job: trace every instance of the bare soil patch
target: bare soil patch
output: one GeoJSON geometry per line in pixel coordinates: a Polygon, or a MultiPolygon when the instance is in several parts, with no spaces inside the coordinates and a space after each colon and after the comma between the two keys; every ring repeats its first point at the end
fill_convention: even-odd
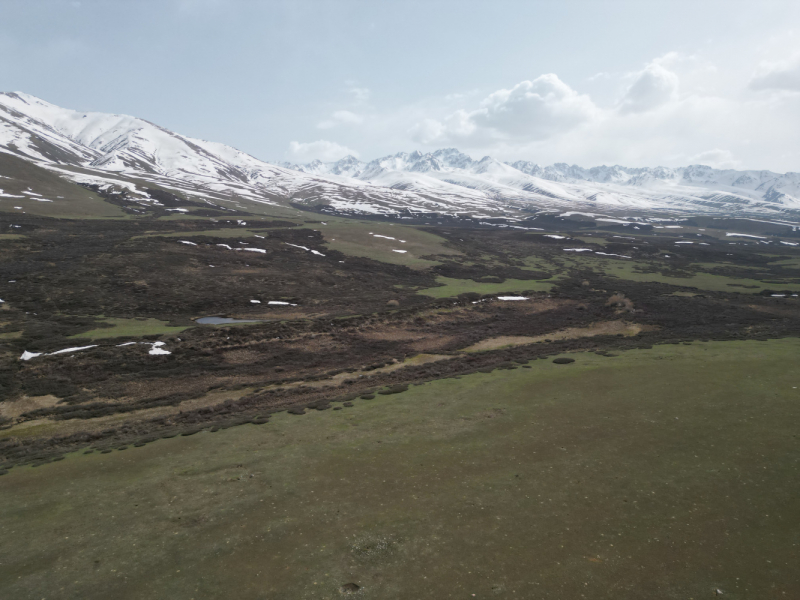
{"type": "Polygon", "coordinates": [[[46,395],[36,397],[24,396],[12,401],[6,401],[0,402],[0,417],[7,418],[13,418],[18,417],[27,412],[44,408],[51,408],[60,402],[59,398],[53,395],[46,395]]]}
{"type": "Polygon", "coordinates": [[[609,321],[595,324],[589,327],[577,328],[572,328],[537,336],[501,336],[484,340],[468,347],[463,351],[472,352],[491,350],[505,347],[525,345],[550,340],[563,340],[604,335],[616,335],[633,336],[638,335],[643,329],[643,325],[621,321],[609,321]]]}

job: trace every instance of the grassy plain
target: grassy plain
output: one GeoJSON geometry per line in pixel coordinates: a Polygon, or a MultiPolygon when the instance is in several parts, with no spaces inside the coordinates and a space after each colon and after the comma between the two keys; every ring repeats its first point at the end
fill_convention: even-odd
{"type": "Polygon", "coordinates": [[[490,294],[506,292],[520,292],[524,290],[537,291],[550,291],[553,286],[553,282],[529,280],[507,279],[502,283],[487,283],[479,282],[469,279],[460,279],[437,276],[437,282],[443,286],[418,290],[418,294],[439,298],[454,297],[462,293],[473,292],[484,294],[490,294]]]}
{"type": "MultiPolygon", "coordinates": [[[[773,289],[777,287],[783,290],[800,291],[800,284],[787,283],[769,284],[755,279],[732,277],[703,272],[697,273],[690,277],[678,277],[668,276],[661,273],[644,273],[636,270],[637,263],[614,261],[605,265],[605,274],[636,282],[656,282],[679,286],[692,287],[702,290],[724,292],[758,293],[765,289],[773,289]]],[[[608,263],[612,261],[604,261],[608,263]]]]}
{"type": "MultiPolygon", "coordinates": [[[[528,266],[557,272],[569,268],[591,269],[596,272],[601,272],[608,276],[641,283],[662,283],[677,286],[691,287],[706,291],[756,294],[765,289],[778,289],[800,292],[800,283],[768,283],[755,279],[714,274],[705,271],[727,265],[724,263],[692,263],[686,267],[699,270],[688,277],[663,274],[668,270],[670,258],[665,258],[654,261],[602,258],[591,254],[570,254],[569,256],[544,258],[539,256],[531,256],[525,261],[528,266]],[[645,272],[653,267],[660,272],[645,272]]],[[[794,268],[794,263],[790,260],[772,264],[794,268]]]]}
{"type": "Polygon", "coordinates": [[[186,327],[174,327],[168,326],[166,321],[150,318],[129,319],[121,318],[109,318],[102,322],[113,326],[108,328],[99,328],[87,332],[69,336],[74,338],[78,337],[83,338],[99,339],[121,337],[138,337],[150,335],[163,335],[178,333],[188,328],[186,327]]]}
{"type": "Polygon", "coordinates": [[[357,401],[353,408],[312,412],[304,416],[276,415],[269,424],[175,438],[108,454],[71,454],[60,462],[14,469],[0,480],[0,596],[7,598],[147,598],[334,599],[344,583],[358,584],[360,597],[381,599],[436,598],[707,598],[720,590],[728,598],[800,598],[798,530],[800,526],[800,476],[796,424],[800,415],[800,339],[697,343],[628,351],[615,358],[575,353],[576,363],[561,366],[541,359],[524,368],[435,381],[400,394],[357,401]]]}
{"type": "Polygon", "coordinates": [[[131,239],[137,239],[151,237],[185,237],[189,236],[194,237],[204,236],[216,238],[249,238],[268,230],[268,228],[260,228],[252,229],[243,227],[237,228],[223,228],[211,230],[204,230],[184,232],[154,232],[132,237],[131,239]]]}
{"type": "Polygon", "coordinates": [[[315,225],[323,234],[328,247],[348,255],[365,257],[392,264],[404,265],[416,269],[422,269],[437,265],[438,261],[421,258],[432,255],[457,255],[461,253],[446,247],[444,238],[425,230],[391,223],[368,222],[349,219],[333,218],[325,221],[326,225],[315,225]],[[406,252],[394,252],[399,249],[406,252]]]}

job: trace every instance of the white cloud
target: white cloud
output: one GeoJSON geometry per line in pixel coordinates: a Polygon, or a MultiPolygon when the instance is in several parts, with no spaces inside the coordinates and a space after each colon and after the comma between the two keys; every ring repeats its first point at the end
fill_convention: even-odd
{"type": "Polygon", "coordinates": [[[437,143],[462,140],[468,141],[521,139],[530,140],[542,140],[573,129],[595,118],[598,112],[596,107],[588,96],[579,94],[553,74],[544,74],[532,81],[522,81],[510,89],[501,89],[491,94],[482,101],[474,111],[458,110],[441,120],[425,119],[416,124],[411,130],[412,138],[421,143],[437,143]]]}
{"type": "MultiPolygon", "coordinates": [[[[754,94],[745,88],[759,60],[794,56],[784,51],[757,55],[749,67],[737,62],[733,67],[706,52],[663,54],[627,71],[604,70],[592,83],[585,79],[574,86],[557,75],[550,74],[510,84],[490,93],[466,94],[455,89],[392,108],[370,107],[369,111],[348,107],[353,113],[368,115],[369,127],[357,127],[358,148],[369,148],[369,159],[418,146],[429,150],[452,145],[473,156],[492,156],[500,160],[530,160],[544,164],[567,162],[589,167],[601,164],[674,167],[702,163],[716,168],[765,169],[796,172],[800,163],[800,146],[796,142],[796,131],[800,131],[800,94],[786,90],[792,80],[758,81],[749,87],[768,89],[754,94]],[[771,92],[766,84],[783,86],[771,92]]],[[[784,75],[797,63],[792,61],[763,63],[757,77],[784,75]]],[[[342,135],[356,132],[341,125],[342,135]]],[[[342,137],[344,143],[356,143],[342,137]]]]}
{"type": "Polygon", "coordinates": [[[630,166],[682,166],[701,163],[718,168],[767,168],[775,170],[795,170],[800,158],[800,148],[793,139],[800,128],[800,93],[742,95],[741,77],[738,87],[726,85],[733,78],[724,72],[720,78],[718,70],[704,58],[670,53],[651,61],[638,71],[610,76],[623,87],[602,107],[588,96],[573,89],[554,75],[547,75],[493,93],[471,108],[465,100],[457,111],[443,98],[436,106],[430,103],[418,105],[410,128],[406,129],[413,141],[431,148],[451,144],[473,155],[491,155],[501,160],[526,159],[542,163],[567,162],[588,166],[603,164],[620,164],[630,166]]]}
{"type": "Polygon", "coordinates": [[[800,53],[791,59],[785,61],[775,62],[763,62],[760,64],[757,72],[751,79],[748,87],[753,90],[777,90],[800,91],[800,53]]]}
{"type": "Polygon", "coordinates": [[[362,116],[347,110],[339,110],[332,113],[331,117],[319,123],[317,127],[321,129],[327,129],[342,125],[356,125],[361,123],[365,120],[362,116]]]}
{"type": "Polygon", "coordinates": [[[364,103],[368,101],[370,97],[371,93],[370,89],[366,88],[356,87],[352,87],[348,90],[352,95],[354,99],[357,103],[364,103]]]}
{"type": "Polygon", "coordinates": [[[326,162],[336,161],[348,155],[352,155],[358,157],[359,153],[335,142],[324,140],[318,140],[313,142],[303,143],[295,141],[290,142],[289,149],[289,154],[294,161],[307,162],[316,159],[326,162]]]}
{"type": "Polygon", "coordinates": [[[590,76],[586,81],[593,82],[598,80],[602,80],[609,79],[612,75],[606,72],[599,72],[594,75],[590,76]]]}
{"type": "Polygon", "coordinates": [[[588,96],[579,94],[562,81],[554,74],[545,74],[532,81],[523,81],[509,90],[500,90],[492,94],[482,102],[482,107],[471,115],[473,121],[479,125],[491,128],[513,137],[524,137],[538,139],[545,139],[556,133],[569,130],[584,122],[591,120],[597,110],[588,96]]]}
{"type": "Polygon", "coordinates": [[[409,132],[412,139],[416,142],[424,144],[432,144],[446,137],[446,133],[445,126],[438,120],[427,118],[414,125],[409,132]]]}
{"type": "Polygon", "coordinates": [[[716,149],[712,149],[697,154],[693,156],[689,157],[689,162],[693,164],[701,164],[715,168],[724,169],[728,168],[732,169],[741,167],[741,162],[735,159],[732,153],[728,150],[716,149]]]}
{"type": "MultiPolygon", "coordinates": [[[[675,73],[666,69],[659,61],[653,61],[635,76],[633,83],[629,86],[619,104],[619,110],[624,113],[636,113],[650,111],[676,99],[678,95],[679,79],[675,73]]],[[[666,56],[673,59],[672,53],[666,56]]]]}

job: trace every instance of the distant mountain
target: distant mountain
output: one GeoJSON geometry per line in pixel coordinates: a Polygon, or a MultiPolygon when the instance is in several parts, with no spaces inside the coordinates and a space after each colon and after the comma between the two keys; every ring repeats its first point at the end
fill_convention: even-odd
{"type": "Polygon", "coordinates": [[[533,213],[570,211],[628,216],[671,216],[697,214],[800,219],[800,173],[720,170],[700,165],[677,168],[582,167],[560,163],[544,166],[524,161],[505,163],[488,156],[476,160],[452,147],[428,153],[399,153],[363,163],[351,155],[330,164],[316,161],[306,164],[270,164],[223,144],[188,138],[136,117],[67,110],[24,93],[0,93],[0,152],[17,155],[72,181],[128,190],[135,197],[148,198],[146,187],[158,186],[214,203],[300,204],[316,210],[346,214],[394,215],[408,217],[443,214],[479,220],[490,216],[517,219],[533,213]]]}
{"type": "MultiPolygon", "coordinates": [[[[284,165],[297,171],[325,175],[342,175],[371,183],[420,190],[431,185],[422,178],[410,174],[419,174],[455,185],[497,193],[513,198],[524,192],[578,201],[589,196],[574,189],[582,184],[604,184],[600,187],[592,186],[587,189],[604,195],[613,192],[616,186],[623,186],[617,191],[623,204],[636,204],[624,196],[641,195],[651,202],[654,210],[666,208],[656,201],[659,192],[677,197],[661,199],[676,204],[682,196],[688,204],[694,200],[698,211],[725,201],[726,195],[750,204],[755,211],[795,211],[800,209],[800,173],[779,174],[769,171],[754,171],[720,170],[701,165],[676,168],[659,167],[649,168],[632,168],[620,166],[601,166],[588,169],[564,163],[543,166],[527,161],[501,163],[488,156],[476,161],[452,147],[425,154],[418,152],[396,154],[364,163],[349,155],[337,162],[324,163],[317,161],[304,165],[284,165]],[[569,185],[556,187],[546,185],[542,180],[569,185]],[[770,203],[770,207],[762,206],[761,202],[770,203]]],[[[614,204],[612,199],[595,197],[593,201],[614,204]]]]}

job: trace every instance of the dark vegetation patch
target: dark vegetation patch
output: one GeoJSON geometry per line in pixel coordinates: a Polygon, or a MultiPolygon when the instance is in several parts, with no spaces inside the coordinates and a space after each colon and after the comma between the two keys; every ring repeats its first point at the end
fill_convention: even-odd
{"type": "MultiPolygon", "coordinates": [[[[798,298],[771,296],[782,289],[777,282],[768,293],[708,292],[662,283],[641,283],[612,276],[579,261],[564,263],[563,243],[522,231],[443,227],[436,230],[467,258],[438,257],[441,264],[423,272],[327,250],[318,231],[288,228],[295,223],[247,219],[247,228],[263,228],[263,237],[215,237],[207,232],[234,226],[230,220],[189,220],[73,221],[13,215],[14,222],[26,228],[27,238],[4,241],[0,246],[0,279],[4,304],[0,306],[0,333],[17,336],[0,338],[0,398],[10,407],[29,398],[56,396],[56,404],[16,412],[0,421],[0,465],[37,464],[81,447],[103,452],[125,445],[137,447],[163,437],[184,436],[246,424],[265,425],[278,410],[301,416],[310,410],[339,410],[382,395],[391,402],[412,383],[512,368],[566,352],[591,351],[613,358],[615,351],[697,340],[763,339],[800,335],[798,298]],[[170,355],[149,355],[150,344],[117,345],[129,339],[103,339],[95,349],[19,361],[22,351],[49,352],[92,343],[72,336],[103,327],[106,318],[157,318],[171,325],[191,326],[196,316],[223,315],[264,321],[248,325],[191,327],[177,334],[144,336],[135,341],[163,341],[170,355]],[[502,302],[473,292],[439,300],[417,295],[412,290],[434,286],[438,275],[487,282],[493,279],[541,279],[555,274],[551,293],[534,293],[528,302],[502,302]],[[556,340],[477,353],[459,351],[486,338],[509,336],[547,337],[552,332],[620,319],[642,326],[642,334],[630,337],[612,335],[556,340]],[[12,425],[37,419],[55,421],[56,434],[16,436],[12,425]],[[383,369],[420,353],[442,354],[448,359],[383,369]],[[273,308],[265,303],[276,298],[296,306],[273,308]],[[216,244],[265,250],[261,252],[229,250],[216,244]],[[555,266],[530,269],[530,258],[555,266]],[[315,255],[288,244],[313,248],[326,256],[315,255]],[[336,384],[316,386],[333,378],[336,384]]],[[[635,257],[641,270],[685,277],[698,272],[697,264],[730,277],[786,282],[800,277],[800,269],[776,263],[800,254],[783,248],[780,255],[765,255],[762,248],[710,242],[711,246],[674,249],[675,236],[637,230],[646,243],[609,243],[604,248],[635,257]],[[675,256],[670,264],[659,264],[654,257],[665,247],[675,256]]],[[[154,199],[164,206],[183,201],[156,193],[154,199]]],[[[582,221],[575,235],[598,232],[582,221]]],[[[0,228],[12,219],[0,216],[0,228]]]]}
{"type": "Polygon", "coordinates": [[[378,391],[378,394],[387,395],[396,394],[401,393],[408,390],[408,384],[400,384],[394,385],[386,389],[378,391]]]}
{"type": "Polygon", "coordinates": [[[535,280],[547,279],[552,276],[549,272],[524,269],[517,266],[498,265],[464,265],[452,261],[433,267],[433,271],[439,275],[451,278],[462,279],[471,279],[476,282],[487,283],[503,283],[506,279],[535,280]]]}

